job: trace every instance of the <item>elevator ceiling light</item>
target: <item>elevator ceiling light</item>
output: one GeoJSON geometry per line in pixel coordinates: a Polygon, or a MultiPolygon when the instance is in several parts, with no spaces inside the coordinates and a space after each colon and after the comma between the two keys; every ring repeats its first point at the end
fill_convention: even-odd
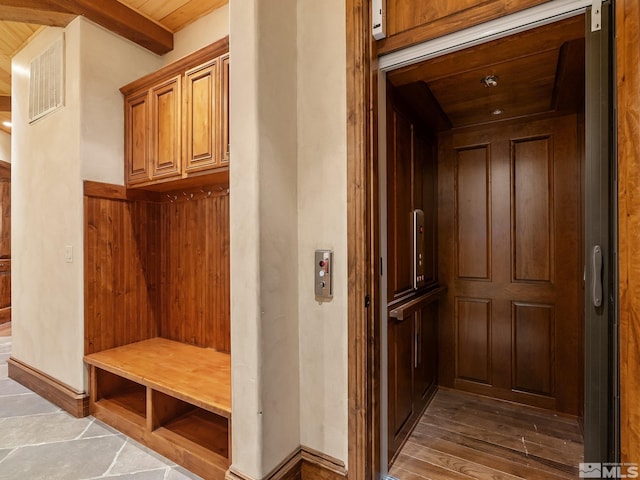
{"type": "Polygon", "coordinates": [[[497,87],[498,85],[498,76],[492,75],[487,75],[481,79],[481,83],[486,87],[497,87]]]}
{"type": "Polygon", "coordinates": [[[499,108],[496,108],[490,112],[492,113],[490,114],[495,115],[500,115],[505,112],[503,110],[499,108]]]}

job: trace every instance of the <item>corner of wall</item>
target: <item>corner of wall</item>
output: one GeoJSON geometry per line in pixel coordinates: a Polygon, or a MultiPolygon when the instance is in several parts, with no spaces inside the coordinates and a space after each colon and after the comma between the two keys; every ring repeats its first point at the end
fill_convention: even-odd
{"type": "Polygon", "coordinates": [[[298,2],[298,31],[297,35],[298,55],[298,154],[299,281],[300,357],[301,406],[301,443],[347,463],[348,456],[347,313],[347,270],[346,85],[346,33],[344,4],[338,0],[319,2],[307,0],[298,2]],[[334,295],[332,301],[320,303],[315,300],[310,276],[315,249],[330,249],[334,251],[333,275],[334,295]]]}

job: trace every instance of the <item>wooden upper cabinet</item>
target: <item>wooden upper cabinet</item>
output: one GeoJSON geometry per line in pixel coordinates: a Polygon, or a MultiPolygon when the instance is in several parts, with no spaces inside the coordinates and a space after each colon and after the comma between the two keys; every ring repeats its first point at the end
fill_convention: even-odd
{"type": "Polygon", "coordinates": [[[125,97],[125,177],[127,186],[148,187],[158,184],[167,184],[153,188],[171,188],[175,181],[189,179],[189,185],[209,181],[209,175],[227,175],[229,162],[228,99],[229,58],[227,37],[132,83],[120,89],[125,97]]]}
{"type": "Polygon", "coordinates": [[[151,178],[155,179],[170,176],[180,176],[181,172],[181,77],[177,76],[151,89],[151,118],[152,128],[151,143],[153,147],[151,160],[152,166],[151,178]]]}

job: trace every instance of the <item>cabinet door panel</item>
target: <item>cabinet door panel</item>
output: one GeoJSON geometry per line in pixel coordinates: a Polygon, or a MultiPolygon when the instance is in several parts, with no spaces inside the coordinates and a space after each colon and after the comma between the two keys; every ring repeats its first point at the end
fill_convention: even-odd
{"type": "Polygon", "coordinates": [[[149,97],[148,91],[145,91],[139,94],[128,97],[125,106],[125,146],[126,158],[125,162],[126,168],[125,174],[127,183],[136,183],[150,180],[149,166],[150,132],[149,97]]]}
{"type": "Polygon", "coordinates": [[[221,152],[220,163],[224,165],[229,163],[230,157],[229,115],[229,55],[222,56],[220,65],[221,71],[221,103],[221,113],[220,118],[221,124],[220,128],[221,136],[221,152]]]}
{"type": "Polygon", "coordinates": [[[152,135],[153,154],[152,161],[152,178],[172,176],[179,176],[181,171],[181,77],[177,76],[151,90],[152,114],[152,122],[153,126],[152,135]]]}
{"type": "Polygon", "coordinates": [[[187,111],[187,131],[186,135],[187,153],[185,170],[189,172],[217,166],[220,162],[219,153],[219,122],[218,75],[219,61],[213,60],[186,73],[187,111]]]}

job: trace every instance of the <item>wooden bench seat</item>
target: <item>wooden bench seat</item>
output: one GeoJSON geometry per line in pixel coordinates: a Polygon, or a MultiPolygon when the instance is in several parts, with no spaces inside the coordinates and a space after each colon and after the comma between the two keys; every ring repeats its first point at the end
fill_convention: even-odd
{"type": "Polygon", "coordinates": [[[154,338],[84,356],[90,368],[90,409],[94,416],[205,478],[223,478],[230,461],[231,399],[230,355],[161,338],[154,338]]]}
{"type": "Polygon", "coordinates": [[[227,418],[231,417],[231,386],[230,355],[158,337],[151,339],[87,355],[84,360],[88,364],[187,402],[227,418]]]}

